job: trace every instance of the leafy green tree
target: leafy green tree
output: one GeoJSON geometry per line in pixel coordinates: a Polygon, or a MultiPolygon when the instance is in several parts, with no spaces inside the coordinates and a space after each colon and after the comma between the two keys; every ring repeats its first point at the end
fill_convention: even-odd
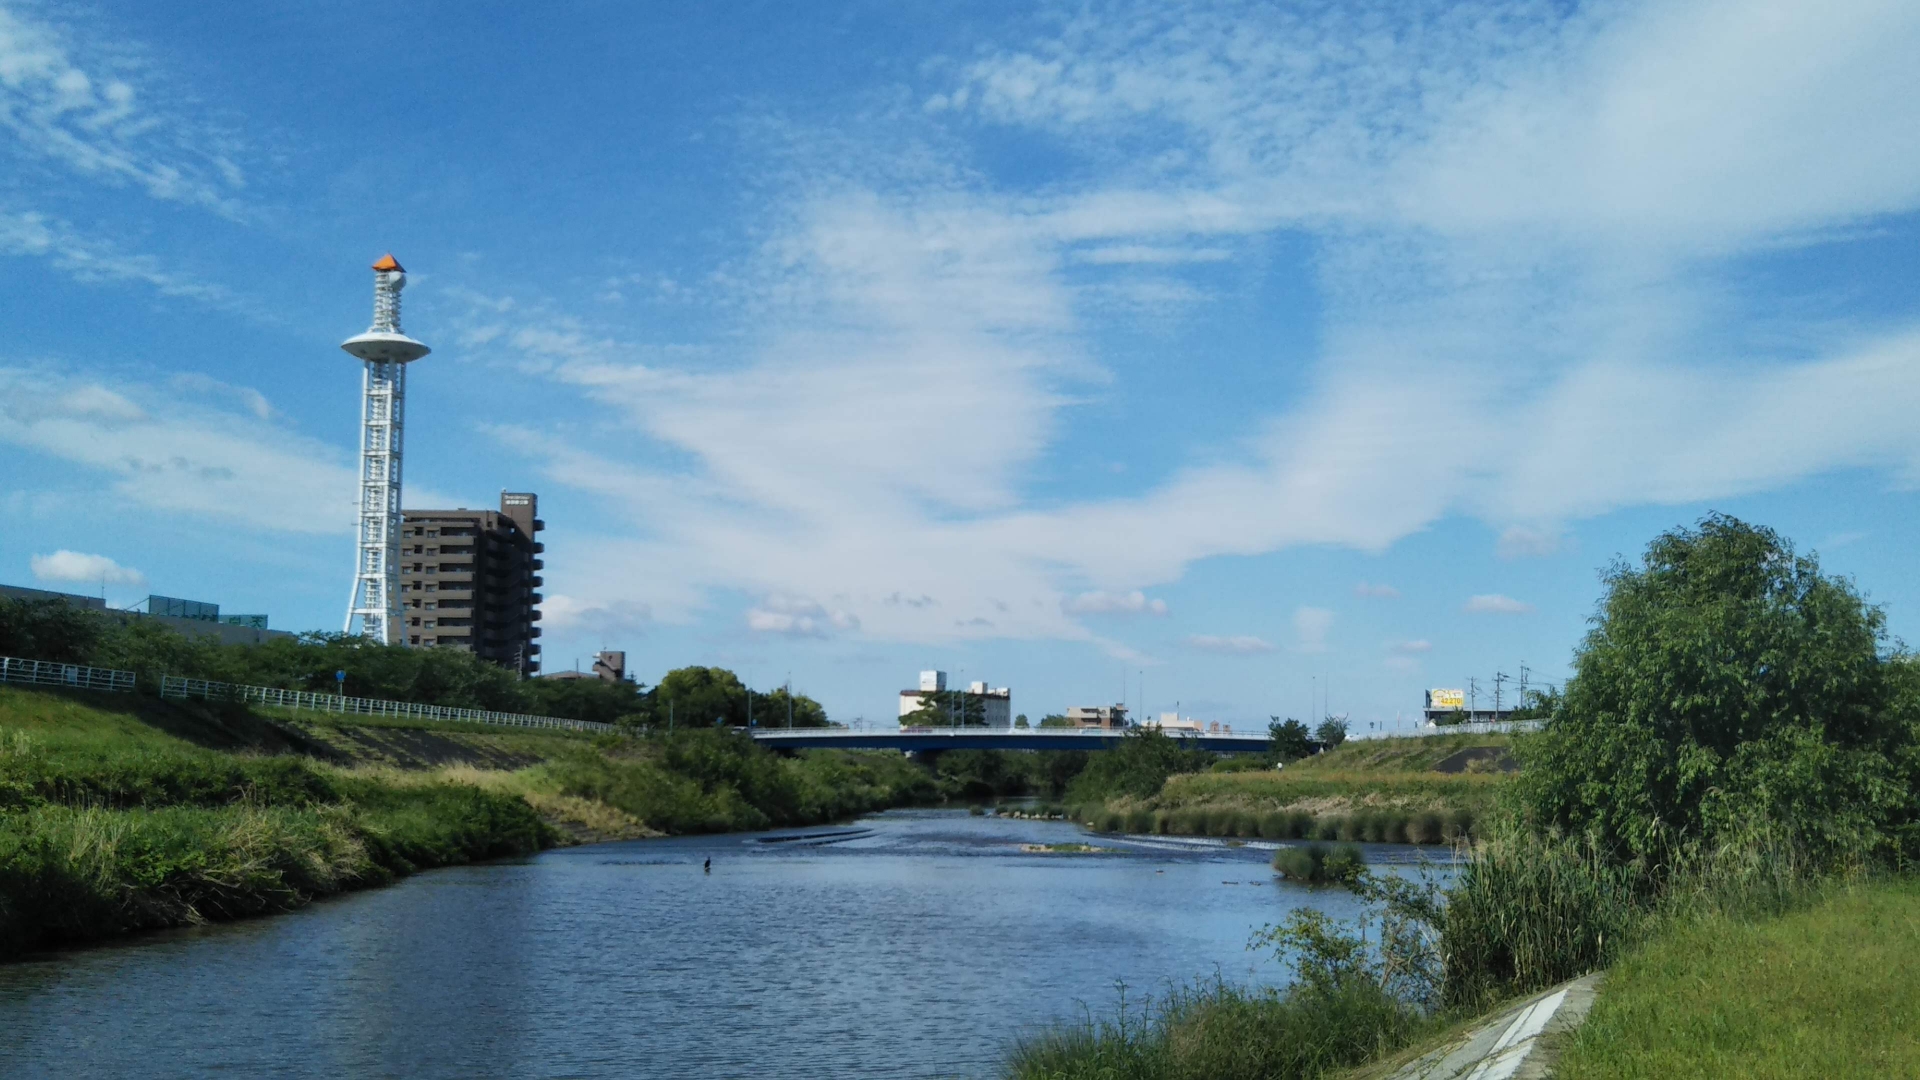
{"type": "Polygon", "coordinates": [[[917,709],[901,718],[901,726],[985,726],[985,699],[961,690],[922,691],[917,709]]]}
{"type": "Polygon", "coordinates": [[[1328,716],[1315,728],[1314,735],[1316,740],[1325,747],[1330,748],[1338,746],[1347,740],[1348,732],[1348,724],[1344,719],[1328,716]]]}
{"type": "Polygon", "coordinates": [[[1018,729],[1029,729],[1031,725],[1026,714],[1018,714],[1015,719],[1013,726],[1018,729]]]}
{"type": "Polygon", "coordinates": [[[1038,725],[1039,728],[1073,728],[1078,726],[1064,714],[1048,714],[1042,718],[1038,725]]]}
{"type": "Polygon", "coordinates": [[[60,600],[18,600],[0,597],[0,655],[59,663],[89,663],[93,658],[104,628],[104,619],[60,600]]]}
{"type": "Polygon", "coordinates": [[[654,691],[654,712],[657,718],[665,717],[671,708],[674,725],[681,728],[690,728],[720,723],[726,726],[746,726],[748,715],[747,689],[733,672],[723,668],[691,666],[672,670],[662,676],[654,691]]]}
{"type": "Polygon", "coordinates": [[[1544,735],[1521,743],[1522,767],[1515,790],[1521,809],[1538,825],[1592,837],[1610,856],[1660,865],[1683,844],[1761,825],[1782,834],[1817,859],[1829,860],[1915,850],[1915,755],[1913,697],[1902,691],[1910,665],[1889,651],[1881,610],[1864,602],[1847,580],[1828,576],[1771,530],[1715,515],[1655,538],[1637,567],[1619,562],[1605,575],[1606,591],[1557,712],[1544,735]]]}
{"type": "Polygon", "coordinates": [[[1269,727],[1269,755],[1275,762],[1288,762],[1306,757],[1312,752],[1312,738],[1309,729],[1303,722],[1290,718],[1283,720],[1278,716],[1271,716],[1269,727]]]}
{"type": "Polygon", "coordinates": [[[1564,697],[1558,688],[1549,687],[1543,690],[1530,689],[1526,691],[1521,705],[1510,713],[1507,718],[1511,720],[1542,720],[1551,719],[1557,712],[1564,697]]]}
{"type": "Polygon", "coordinates": [[[1128,729],[1116,748],[1090,754],[1087,765],[1069,786],[1069,798],[1089,801],[1127,795],[1144,798],[1157,794],[1169,776],[1180,773],[1205,771],[1215,759],[1213,755],[1201,750],[1188,748],[1155,727],[1137,727],[1128,729]]]}

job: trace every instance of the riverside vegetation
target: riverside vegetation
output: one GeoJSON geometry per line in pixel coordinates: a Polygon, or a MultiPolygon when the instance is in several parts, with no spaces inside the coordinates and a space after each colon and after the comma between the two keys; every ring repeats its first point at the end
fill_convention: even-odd
{"type": "Polygon", "coordinates": [[[0,687],[0,959],[31,949],[147,929],[286,910],[320,896],[383,883],[419,869],[529,852],[567,839],[749,829],[834,820],[882,807],[937,800],[948,792],[930,772],[892,754],[816,751],[782,759],[740,736],[717,730],[658,732],[619,737],[462,730],[446,725],[342,725],[273,719],[233,704],[163,702],[143,695],[69,694],[0,687]]]}
{"type": "Polygon", "coordinates": [[[1455,736],[1370,740],[1345,744],[1320,754],[1279,764],[1253,756],[1217,761],[1210,755],[1181,748],[1177,739],[1143,728],[1121,748],[1088,765],[1066,789],[1072,818],[1100,831],[1287,840],[1444,844],[1469,836],[1494,803],[1499,786],[1508,777],[1510,739],[1503,736],[1455,736]]]}
{"type": "MultiPolygon", "coordinates": [[[[1616,564],[1569,681],[1542,733],[1513,741],[1518,772],[1494,785],[1450,885],[1361,871],[1351,884],[1373,913],[1352,927],[1302,909],[1255,939],[1294,975],[1286,990],[1235,987],[1222,981],[1172,989],[1017,1043],[1003,1072],[1025,1080],[1325,1076],[1357,1068],[1379,1077],[1438,1035],[1513,997],[1618,964],[1563,1062],[1566,1076],[1799,1075],[1911,1075],[1920,1052],[1903,1022],[1915,996],[1902,961],[1920,954],[1920,898],[1909,875],[1920,850],[1920,665],[1887,639],[1882,612],[1770,530],[1714,515],[1654,539],[1638,565],[1616,564]]],[[[1170,777],[1103,794],[1102,814],[1121,798],[1164,811],[1170,777]]]]}

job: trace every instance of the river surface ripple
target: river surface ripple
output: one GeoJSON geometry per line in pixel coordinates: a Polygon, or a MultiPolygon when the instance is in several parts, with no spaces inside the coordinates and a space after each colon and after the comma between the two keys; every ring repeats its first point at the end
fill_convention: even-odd
{"type": "MultiPolygon", "coordinates": [[[[1281,965],[1246,948],[1251,933],[1302,905],[1350,918],[1356,902],[1344,891],[1290,887],[1273,879],[1264,846],[1089,836],[1075,826],[936,811],[889,811],[843,827],[615,843],[551,851],[522,860],[442,870],[271,918],[170,932],[0,966],[0,1077],[900,1077],[993,1076],[1010,1039],[1052,1021],[1111,1011],[1122,979],[1130,1000],[1197,977],[1271,983],[1285,978],[1281,965]],[[1018,845],[1081,841],[1123,850],[1095,855],[1024,854],[1018,845]]],[[[1416,848],[1371,847],[1370,860],[1406,863],[1422,858],[1416,848]]]]}

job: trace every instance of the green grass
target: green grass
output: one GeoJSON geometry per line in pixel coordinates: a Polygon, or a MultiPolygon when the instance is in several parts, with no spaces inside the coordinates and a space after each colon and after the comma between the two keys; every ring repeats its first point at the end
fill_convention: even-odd
{"type": "Polygon", "coordinates": [[[1354,979],[1323,990],[1274,991],[1238,988],[1221,982],[1176,990],[1143,1005],[1131,1005],[1123,998],[1113,1015],[1055,1027],[1018,1043],[1010,1053],[1001,1074],[1009,1080],[1227,1080],[1262,1077],[1308,1078],[1322,1076],[1394,1048],[1424,1032],[1430,1023],[1371,984],[1354,979]]]}
{"type": "Polygon", "coordinates": [[[1790,1077],[1920,1077],[1920,978],[1920,883],[1909,881],[1848,887],[1804,910],[1756,922],[1708,916],[1678,923],[1628,955],[1610,971],[1591,1016],[1570,1045],[1557,1074],[1565,1078],[1790,1077]]]}

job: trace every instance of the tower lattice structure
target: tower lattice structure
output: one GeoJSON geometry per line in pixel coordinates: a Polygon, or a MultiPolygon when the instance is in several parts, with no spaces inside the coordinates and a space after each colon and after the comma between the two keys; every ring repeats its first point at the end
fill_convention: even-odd
{"type": "Polygon", "coordinates": [[[364,361],[360,464],[360,488],[356,574],[344,631],[385,643],[402,643],[398,589],[406,365],[428,354],[428,346],[407,336],[401,328],[400,298],[406,281],[404,270],[390,253],[375,263],[373,323],[369,330],[342,343],[342,349],[364,361]]]}

